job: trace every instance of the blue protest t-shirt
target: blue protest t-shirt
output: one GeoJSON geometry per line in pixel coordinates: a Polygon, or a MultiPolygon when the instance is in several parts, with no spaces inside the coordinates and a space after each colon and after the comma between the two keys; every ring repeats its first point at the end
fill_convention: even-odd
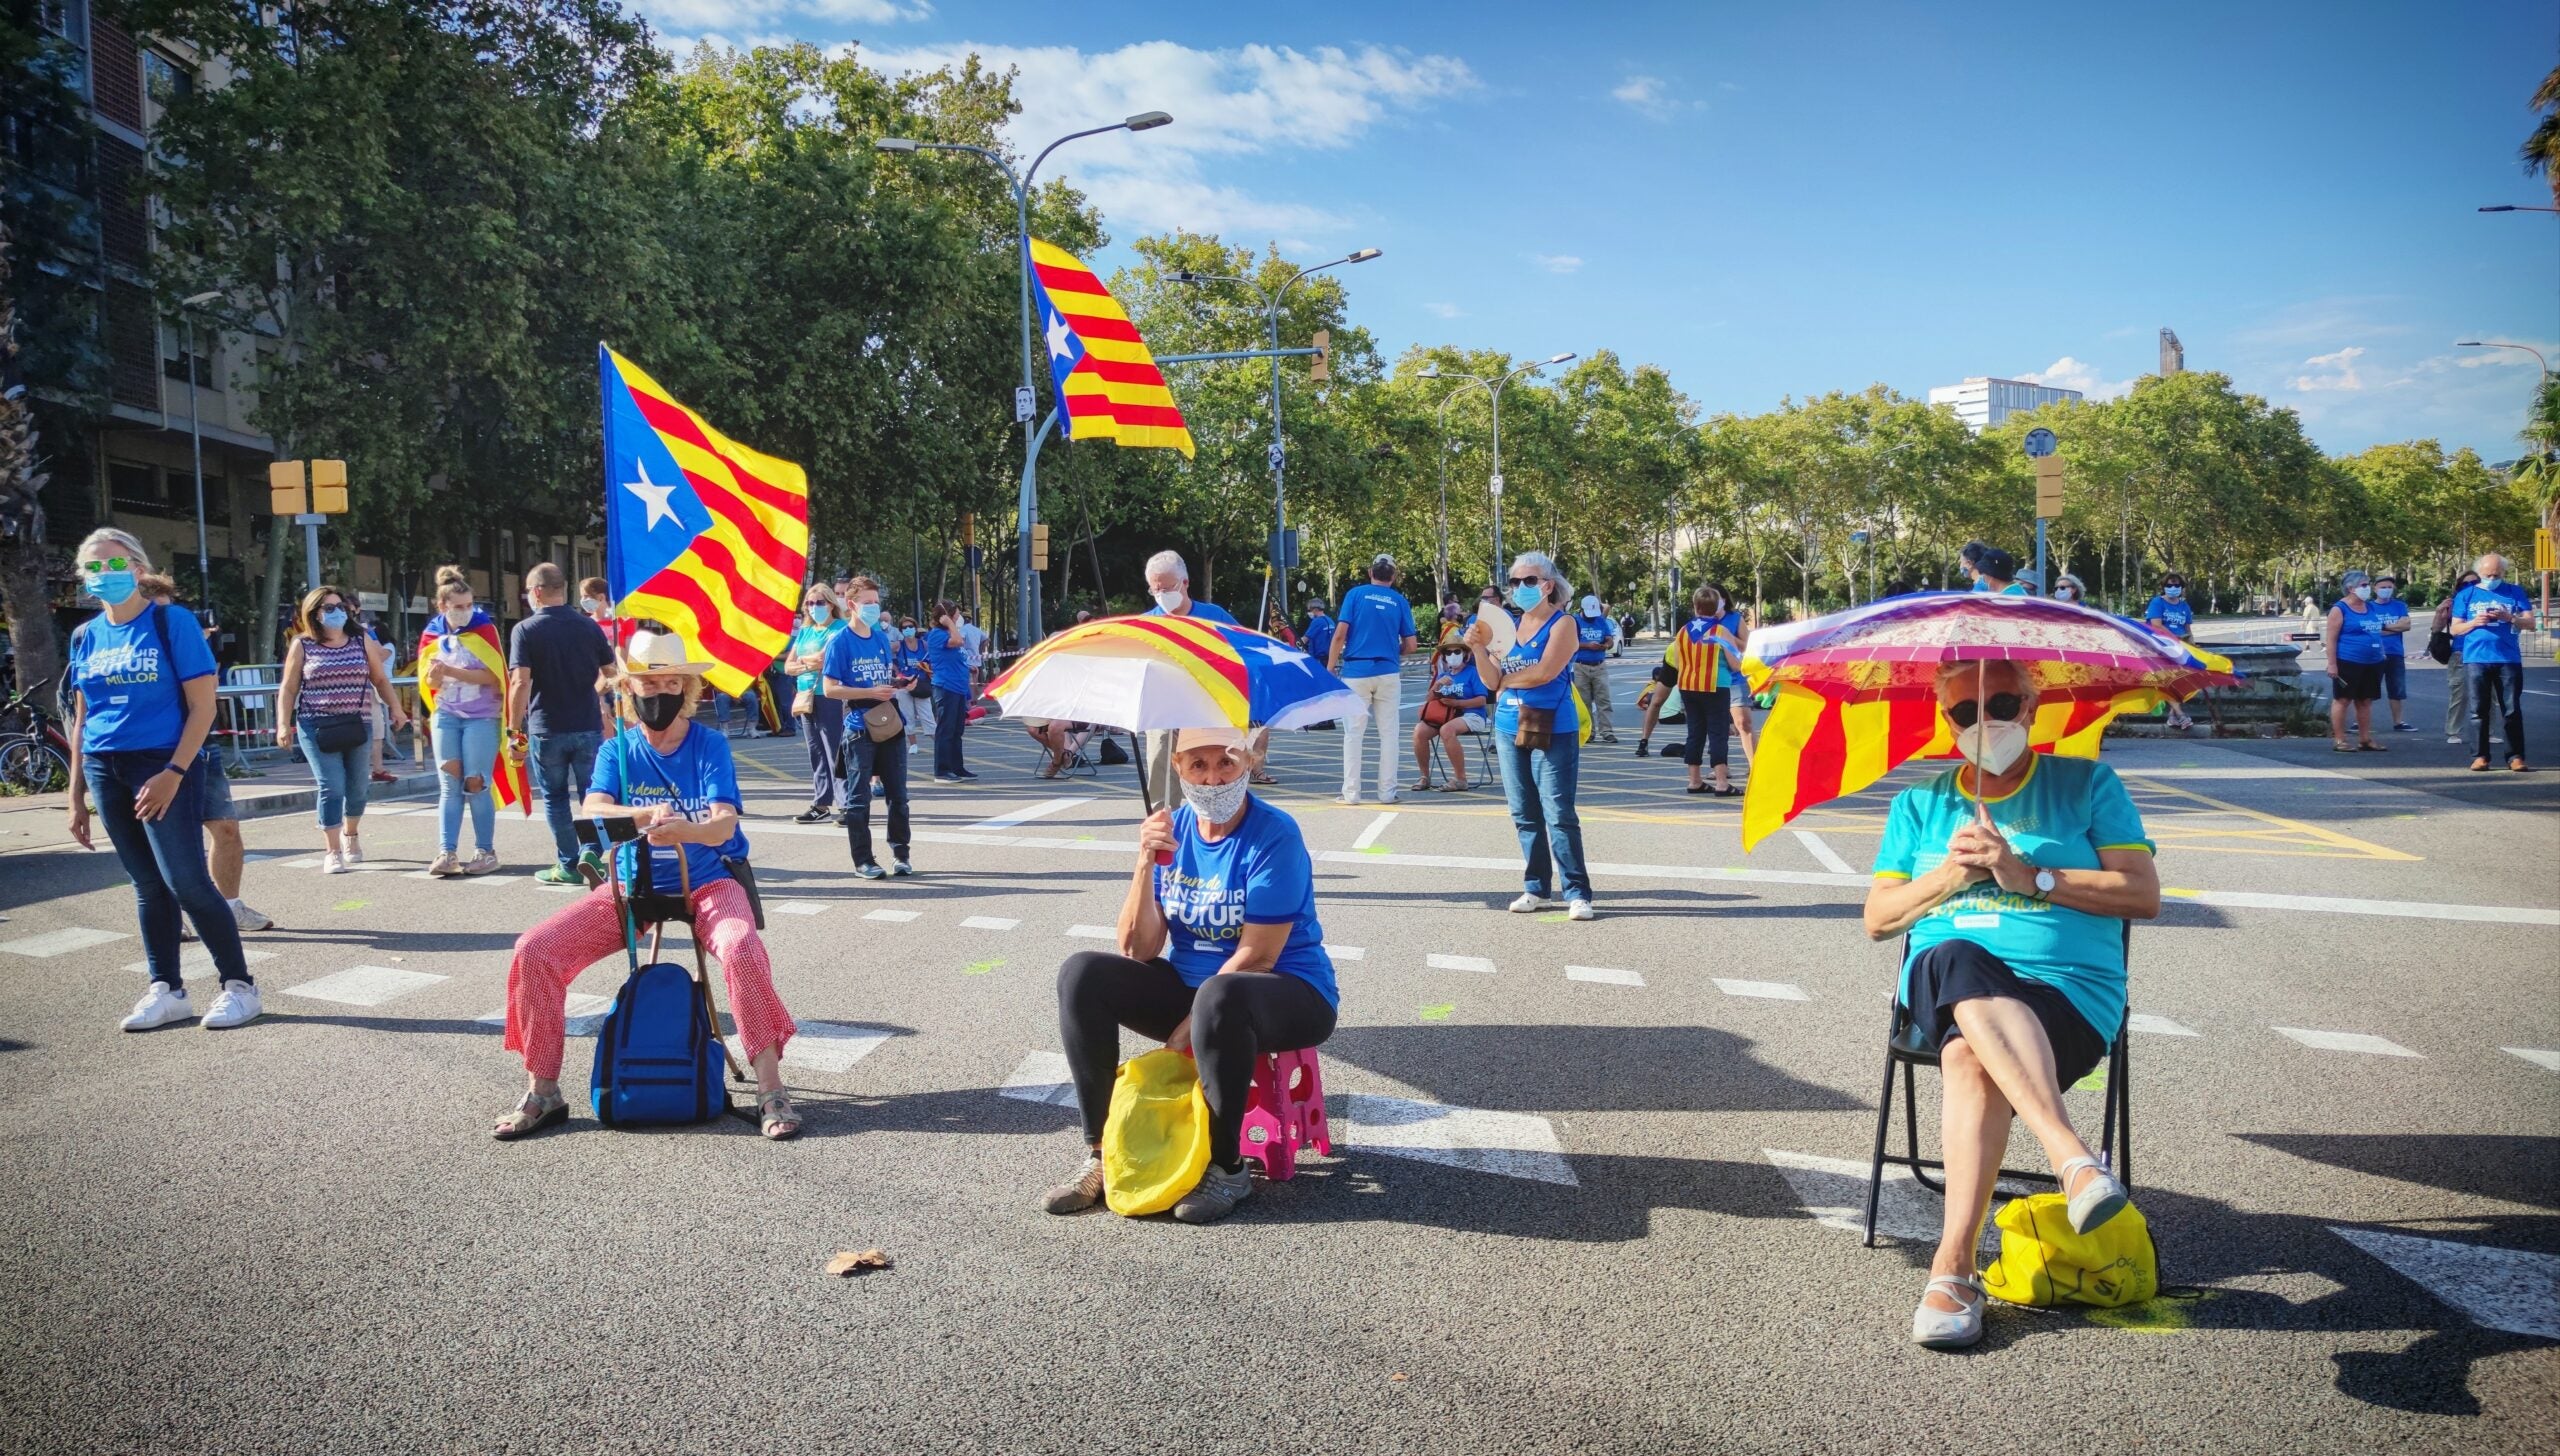
{"type": "MultiPolygon", "coordinates": [[[[600,746],[588,790],[633,808],[670,803],[688,822],[707,822],[716,804],[742,807],[732,750],[726,736],[688,722],[686,735],[673,754],[660,755],[636,727],[626,729],[600,746]]],[[[680,847],[693,885],[729,877],[722,858],[745,856],[748,845],[742,830],[736,830],[720,845],[649,846],[643,841],[627,842],[617,848],[617,871],[628,885],[635,879],[640,849],[651,852],[651,887],[656,893],[677,894],[683,883],[675,855],[680,847]]]]}
{"type": "Polygon", "coordinates": [[[158,603],[119,625],[102,611],[73,634],[69,680],[84,702],[82,745],[83,752],[173,751],[180,742],[186,717],[183,684],[196,678],[213,676],[217,669],[196,617],[184,607],[158,603]],[[168,650],[164,661],[160,629],[166,629],[168,650]]]}
{"type": "MultiPolygon", "coordinates": [[[[838,685],[861,688],[891,687],[897,675],[894,657],[894,645],[886,627],[874,627],[868,637],[847,627],[828,642],[822,676],[838,685]]],[[[855,711],[868,711],[870,702],[848,704],[855,711]]],[[[960,681],[967,681],[964,667],[960,681]]]]}
{"type": "Polygon", "coordinates": [[[1287,924],[1291,930],[1272,969],[1304,980],[1336,1007],[1340,995],[1315,910],[1310,857],[1295,820],[1248,795],[1246,812],[1232,833],[1213,844],[1201,838],[1195,809],[1187,803],[1175,810],[1171,826],[1176,843],[1174,862],[1154,867],[1155,894],[1169,930],[1165,956],[1188,987],[1204,984],[1235,954],[1245,925],[1287,924]]]}
{"type": "Polygon", "coordinates": [[[2369,604],[2360,612],[2349,600],[2342,599],[2336,606],[2341,622],[2337,653],[2342,663],[2379,664],[2389,655],[2384,627],[2390,619],[2375,605],[2369,604]]]}
{"type": "Polygon", "coordinates": [[[1579,643],[1574,659],[1577,664],[1592,665],[1604,663],[1607,659],[1607,648],[1616,631],[1614,622],[1606,616],[1584,616],[1576,613],[1574,620],[1579,643]]]}
{"type": "Polygon", "coordinates": [[[967,696],[970,688],[970,671],[964,639],[952,629],[937,627],[927,636],[923,651],[934,689],[967,696]]]}
{"type": "Polygon", "coordinates": [[[2191,605],[2183,600],[2172,602],[2157,594],[2145,606],[2143,614],[2146,623],[2155,621],[2165,624],[2172,635],[2183,641],[2191,636],[2194,612],[2191,605]]]}
{"type": "Polygon", "coordinates": [[[2453,600],[2451,615],[2454,620],[2472,619],[2478,624],[2455,639],[2465,663],[2498,663],[2521,664],[2520,642],[2511,616],[2531,610],[2531,598],[2518,586],[2502,580],[2494,589],[2481,584],[2459,590],[2453,600]],[[2511,615],[2507,621],[2490,622],[2482,615],[2492,604],[2505,606],[2511,615]]]}
{"type": "MultiPolygon", "coordinates": [[[[1438,696],[1460,701],[1490,697],[1489,690],[1471,659],[1459,667],[1454,674],[1435,674],[1435,682],[1438,686],[1438,696]]],[[[1481,708],[1469,708],[1462,711],[1475,712],[1481,708]]]]}
{"type": "Polygon", "coordinates": [[[1370,583],[1353,587],[1343,594],[1338,627],[1343,637],[1339,675],[1346,678],[1391,675],[1400,670],[1404,639],[1418,635],[1410,603],[1391,587],[1370,583]]]}
{"type": "MultiPolygon", "coordinates": [[[[1497,696],[1494,723],[1498,736],[1506,740],[1515,737],[1522,706],[1554,710],[1553,734],[1556,742],[1578,741],[1580,724],[1569,674],[1561,672],[1547,682],[1530,688],[1504,688],[1497,696]]],[[[1520,636],[1498,664],[1506,675],[1533,667],[1542,661],[1550,636],[1567,618],[1560,612],[1548,618],[1533,635],[1520,636]]]]}
{"type": "MultiPolygon", "coordinates": [[[[2055,987],[2102,1038],[2112,1040],[2126,1010],[2123,922],[2007,891],[1986,879],[1942,901],[1910,929],[1909,944],[1912,957],[1948,940],[1970,940],[2004,961],[2021,977],[2055,987]]],[[[2093,760],[2036,753],[2027,781],[2005,798],[1989,801],[1990,817],[2020,856],[2040,868],[2098,869],[2102,849],[2154,850],[2137,809],[2112,767],[2093,760]]],[[[1872,873],[1878,878],[1909,879],[1934,871],[1946,858],[1949,839],[1976,814],[1951,769],[1903,791],[1893,800],[1872,873]]],[[[1909,997],[1907,960],[1900,994],[1909,997]]]]}
{"type": "Polygon", "coordinates": [[[2407,653],[2407,634],[2405,630],[2396,633],[2386,630],[2394,625],[2406,626],[2411,617],[2407,604],[2396,598],[2389,600],[2378,600],[2370,604],[2371,610],[2382,615],[2386,657],[2405,657],[2407,653]]]}
{"type": "Polygon", "coordinates": [[[1302,648],[1320,662],[1327,660],[1332,640],[1337,630],[1337,623],[1330,617],[1320,614],[1312,614],[1302,638],[1302,648]]]}
{"type": "MultiPolygon", "coordinates": [[[[824,625],[807,622],[804,615],[803,623],[794,630],[789,641],[786,655],[796,658],[822,654],[834,635],[847,630],[843,621],[832,618],[824,625]]],[[[795,688],[804,691],[815,691],[820,685],[821,672],[806,672],[795,675],[795,688]]]]}
{"type": "MultiPolygon", "coordinates": [[[[1195,598],[1185,616],[1205,622],[1234,626],[1241,625],[1229,612],[1213,603],[1195,598]]],[[[1145,615],[1169,615],[1158,605],[1150,609],[1145,615]]]]}

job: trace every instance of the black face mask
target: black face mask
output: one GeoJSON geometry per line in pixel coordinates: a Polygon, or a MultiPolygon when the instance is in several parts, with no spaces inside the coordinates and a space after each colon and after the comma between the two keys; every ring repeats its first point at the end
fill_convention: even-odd
{"type": "Polygon", "coordinates": [[[635,701],[636,712],[643,725],[654,731],[664,731],[677,721],[684,713],[684,695],[680,692],[636,696],[635,701]]]}

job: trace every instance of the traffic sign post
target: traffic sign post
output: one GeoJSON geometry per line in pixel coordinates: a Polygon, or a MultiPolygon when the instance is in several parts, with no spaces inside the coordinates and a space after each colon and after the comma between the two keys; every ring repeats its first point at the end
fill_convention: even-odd
{"type": "Polygon", "coordinates": [[[2022,446],[2032,465],[2036,485],[2035,572],[2039,590],[2050,595],[2051,583],[2048,577],[2047,523],[2063,513],[2064,479],[2063,461],[2058,454],[2058,441],[2053,431],[2040,427],[2028,432],[2022,446]]]}
{"type": "Polygon", "coordinates": [[[318,530],[330,517],[349,511],[347,463],[342,459],[279,460],[269,464],[270,513],[288,518],[303,528],[307,590],[318,590],[322,583],[318,530]]]}

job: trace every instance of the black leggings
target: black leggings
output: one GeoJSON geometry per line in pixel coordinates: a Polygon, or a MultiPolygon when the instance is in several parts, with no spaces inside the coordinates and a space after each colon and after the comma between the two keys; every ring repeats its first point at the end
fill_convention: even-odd
{"type": "Polygon", "coordinates": [[[1705,692],[1683,689],[1680,693],[1687,735],[1681,755],[1684,762],[1694,767],[1704,761],[1713,767],[1727,766],[1730,722],[1730,690],[1720,688],[1705,692]]]}
{"type": "Polygon", "coordinates": [[[1195,990],[1185,985],[1165,959],[1143,962],[1109,952],[1081,951],[1066,959],[1059,974],[1060,1027],[1089,1145],[1100,1145],[1119,1059],[1119,1031],[1123,1026],[1155,1040],[1165,1039],[1186,1016],[1211,1121],[1211,1159],[1229,1170],[1240,1164],[1240,1129],[1259,1055],[1316,1046],[1330,1037],[1337,1013],[1307,981],[1280,972],[1217,974],[1195,990]]]}

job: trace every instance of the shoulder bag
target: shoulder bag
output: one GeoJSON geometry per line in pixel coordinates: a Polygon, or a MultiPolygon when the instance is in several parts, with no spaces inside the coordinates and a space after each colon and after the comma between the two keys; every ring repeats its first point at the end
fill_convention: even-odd
{"type": "Polygon", "coordinates": [[[894,701],[882,701],[867,708],[862,715],[862,722],[865,733],[872,742],[885,743],[902,735],[905,731],[904,719],[901,711],[894,701]]]}

